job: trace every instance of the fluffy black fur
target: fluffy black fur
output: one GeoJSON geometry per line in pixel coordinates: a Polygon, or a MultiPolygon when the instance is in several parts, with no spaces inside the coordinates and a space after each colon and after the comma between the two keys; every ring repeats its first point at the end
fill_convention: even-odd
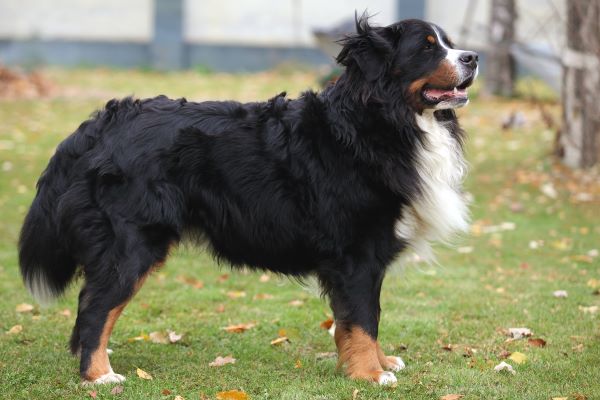
{"type": "MultiPolygon", "coordinates": [[[[316,275],[330,299],[337,323],[361,326],[371,337],[377,338],[380,288],[387,266],[406,245],[395,235],[395,223],[402,216],[403,208],[419,195],[420,183],[414,148],[424,135],[415,122],[419,100],[408,99],[410,83],[434,71],[444,53],[420,51],[424,36],[431,31],[431,24],[409,19],[384,28],[370,27],[365,18],[358,21],[356,34],[345,39],[337,61],[347,69],[336,83],[320,93],[308,92],[291,101],[282,93],[265,102],[241,104],[235,101],[198,103],[165,98],[112,100],[61,143],[38,183],[38,191],[25,221],[19,243],[21,271],[26,283],[35,292],[52,296],[60,294],[80,266],[85,278],[77,320],[70,343],[73,352],[82,351],[81,373],[85,375],[91,354],[96,348],[108,312],[129,299],[150,269],[167,258],[168,249],[188,233],[206,243],[217,257],[235,266],[248,266],[296,276],[316,275]]],[[[448,122],[457,138],[461,136],[453,110],[436,111],[437,117],[448,122]]]]}

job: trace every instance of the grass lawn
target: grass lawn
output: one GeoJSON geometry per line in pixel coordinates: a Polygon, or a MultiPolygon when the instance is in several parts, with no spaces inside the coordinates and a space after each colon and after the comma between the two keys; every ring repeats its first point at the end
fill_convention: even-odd
{"type": "MultiPolygon", "coordinates": [[[[235,272],[217,264],[203,251],[183,247],[176,250],[164,268],[152,276],[121,316],[111,340],[113,369],[127,377],[121,394],[110,394],[114,386],[87,388],[80,385],[77,360],[66,351],[76,309],[77,281],[60,301],[44,309],[36,305],[22,285],[18,272],[16,243],[20,226],[34,193],[34,184],[56,145],[107,99],[132,94],[145,97],[161,93],[190,100],[219,99],[257,100],[266,98],[285,90],[292,96],[316,84],[316,73],[288,70],[249,75],[202,74],[193,72],[162,74],[155,72],[81,69],[47,71],[58,90],[52,98],[0,101],[0,377],[0,399],[73,399],[96,398],[155,399],[216,399],[218,392],[236,389],[247,393],[250,399],[414,399],[437,399],[448,394],[461,394],[466,399],[600,399],[600,312],[594,312],[600,304],[600,264],[596,249],[600,249],[600,200],[597,181],[557,168],[548,157],[554,139],[535,105],[523,100],[476,99],[459,113],[469,136],[467,150],[472,169],[465,186],[473,196],[473,229],[453,247],[437,246],[438,265],[416,263],[392,268],[383,286],[380,339],[387,353],[402,356],[408,368],[398,373],[398,386],[388,389],[349,380],[335,370],[336,359],[316,355],[336,350],[332,339],[320,325],[330,315],[327,303],[319,298],[314,285],[302,286],[288,279],[251,272],[235,272]],[[547,343],[545,347],[533,346],[527,339],[508,341],[504,329],[526,326],[547,343]],[[522,365],[507,359],[517,374],[497,373],[492,369],[509,353],[523,353],[527,359],[522,365]],[[515,110],[523,114],[526,125],[504,132],[500,127],[502,118],[515,110]],[[154,343],[144,335],[171,330],[184,336],[175,344],[154,343]],[[237,323],[256,323],[244,333],[228,333],[221,328],[237,323]],[[238,362],[220,367],[208,366],[217,356],[233,356],[238,362]],[[153,380],[143,380],[135,374],[138,367],[152,375],[153,380]],[[20,303],[34,304],[32,312],[16,312],[20,303]],[[270,345],[281,333],[289,338],[289,343],[270,345]],[[554,298],[554,290],[567,290],[568,298],[554,298]],[[20,333],[5,333],[18,324],[23,327],[20,333]]],[[[559,107],[549,102],[547,112],[559,121],[559,107]]]]}

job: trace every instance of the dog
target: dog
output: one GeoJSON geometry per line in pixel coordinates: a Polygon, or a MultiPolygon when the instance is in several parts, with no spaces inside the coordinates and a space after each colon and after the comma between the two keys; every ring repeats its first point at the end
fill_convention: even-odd
{"type": "Polygon", "coordinates": [[[385,27],[372,26],[365,15],[356,18],[356,32],[341,40],[342,48],[336,60],[345,69],[337,81],[319,93],[308,91],[292,101],[283,93],[263,102],[209,101],[198,103],[161,96],[143,100],[133,99],[111,100],[60,144],[37,183],[37,192],[22,228],[19,243],[20,272],[28,289],[40,302],[60,295],[78,271],[85,277],[69,349],[80,356],[80,374],[84,383],[115,383],[126,379],[111,369],[106,346],[116,320],[151,272],[164,264],[171,247],[185,238],[207,246],[214,255],[235,267],[243,266],[297,277],[316,276],[331,306],[336,326],[334,338],[341,366],[350,378],[368,380],[384,385],[396,382],[395,372],[405,367],[401,357],[385,356],[377,340],[380,317],[380,291],[386,270],[396,257],[410,249],[426,255],[430,242],[442,240],[468,227],[468,207],[460,187],[466,170],[463,152],[464,135],[453,110],[468,103],[467,89],[478,74],[478,54],[456,49],[440,26],[419,20],[404,20],[385,27]]]}

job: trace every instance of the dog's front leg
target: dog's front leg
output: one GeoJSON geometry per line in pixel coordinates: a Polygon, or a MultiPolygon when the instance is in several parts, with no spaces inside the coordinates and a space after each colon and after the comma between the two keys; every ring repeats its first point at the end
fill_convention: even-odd
{"type": "Polygon", "coordinates": [[[334,315],[336,326],[334,338],[338,351],[338,367],[345,367],[346,374],[351,378],[369,380],[383,385],[396,383],[396,376],[392,373],[383,369],[399,369],[394,367],[392,357],[384,356],[377,342],[378,328],[380,310],[379,299],[384,273],[384,269],[362,268],[356,265],[348,265],[346,268],[320,275],[324,290],[329,294],[334,315]]]}

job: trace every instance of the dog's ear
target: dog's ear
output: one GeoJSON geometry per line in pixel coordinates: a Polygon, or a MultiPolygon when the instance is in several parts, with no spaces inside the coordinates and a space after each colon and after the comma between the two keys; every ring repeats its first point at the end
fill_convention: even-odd
{"type": "Polygon", "coordinates": [[[382,35],[384,28],[371,27],[368,22],[368,16],[365,11],[360,17],[355,13],[356,30],[356,34],[350,35],[346,37],[339,42],[343,47],[335,60],[340,64],[347,67],[356,64],[368,82],[372,82],[381,77],[387,67],[389,56],[393,50],[390,42],[382,35]]]}

